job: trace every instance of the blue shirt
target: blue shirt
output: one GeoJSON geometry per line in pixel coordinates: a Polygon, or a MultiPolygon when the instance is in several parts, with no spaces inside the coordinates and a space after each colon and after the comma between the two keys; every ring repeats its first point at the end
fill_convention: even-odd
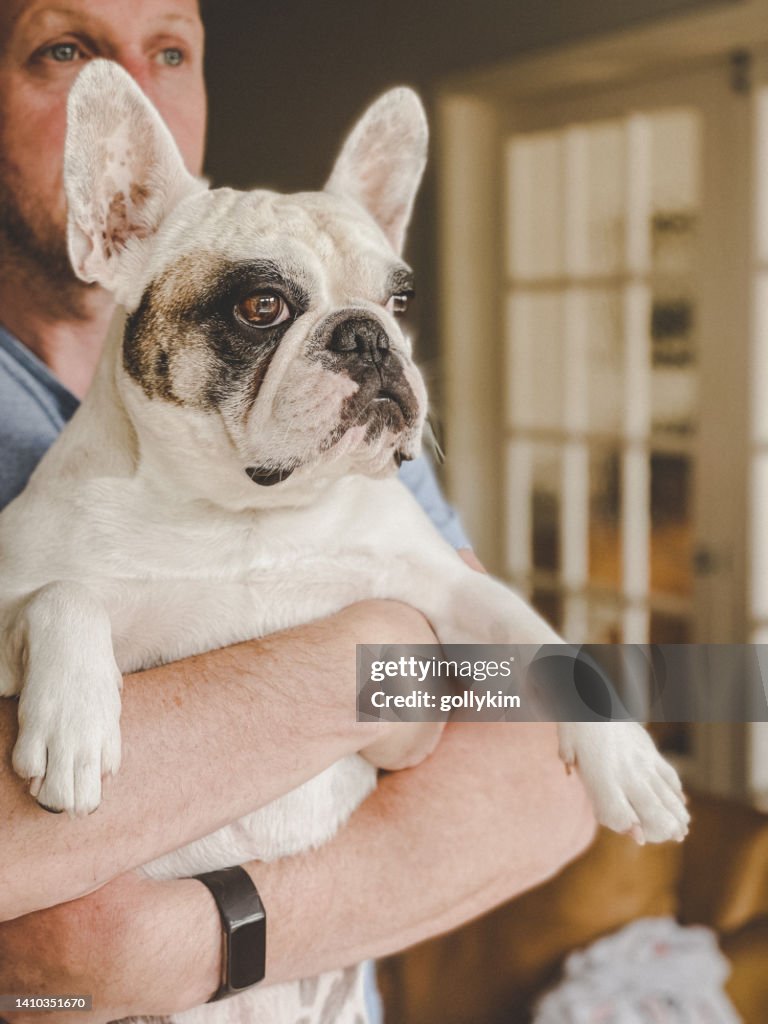
{"type": "MultiPolygon", "coordinates": [[[[20,493],[37,464],[77,408],[78,400],[31,351],[0,325],[0,509],[20,493]]],[[[431,462],[423,457],[401,465],[400,478],[409,488],[442,534],[455,547],[470,547],[458,516],[445,500],[439,488],[431,462]]]]}
{"type": "Polygon", "coordinates": [[[21,492],[33,470],[78,406],[78,401],[35,355],[0,326],[0,509],[21,492]]]}

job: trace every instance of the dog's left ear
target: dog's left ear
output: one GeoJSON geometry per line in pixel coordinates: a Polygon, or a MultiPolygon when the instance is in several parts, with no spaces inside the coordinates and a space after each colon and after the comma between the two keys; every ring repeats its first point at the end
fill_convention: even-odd
{"type": "Polygon", "coordinates": [[[415,92],[407,88],[396,88],[386,93],[371,105],[352,130],[344,145],[325,188],[328,192],[354,199],[363,206],[380,226],[395,251],[401,253],[416,193],[426,164],[428,129],[423,105],[415,92]]]}
{"type": "Polygon", "coordinates": [[[118,64],[104,60],[93,60],[83,69],[69,93],[64,168],[64,183],[68,204],[68,242],[70,259],[76,275],[86,282],[97,282],[124,301],[148,255],[150,240],[168,214],[187,195],[206,188],[187,171],[172,135],[158,113],[130,75],[118,64]]]}

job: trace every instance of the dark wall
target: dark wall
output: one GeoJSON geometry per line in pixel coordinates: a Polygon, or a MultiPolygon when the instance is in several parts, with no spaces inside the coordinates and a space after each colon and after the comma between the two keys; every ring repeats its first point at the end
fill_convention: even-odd
{"type": "MultiPolygon", "coordinates": [[[[446,0],[292,0],[208,0],[205,9],[210,116],[207,172],[216,184],[272,186],[287,191],[321,187],[345,131],[370,100],[390,85],[406,83],[417,87],[429,105],[432,84],[444,74],[501,62],[523,52],[589,36],[705,5],[704,0],[478,0],[469,3],[446,0]]],[[[434,168],[427,172],[410,238],[408,254],[417,271],[419,298],[415,309],[420,354],[429,374],[438,345],[429,324],[434,321],[434,168]]]]}

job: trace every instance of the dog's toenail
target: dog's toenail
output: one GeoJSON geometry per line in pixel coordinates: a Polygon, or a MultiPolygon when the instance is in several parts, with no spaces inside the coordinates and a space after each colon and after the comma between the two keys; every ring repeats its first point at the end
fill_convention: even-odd
{"type": "Polygon", "coordinates": [[[39,807],[45,811],[49,813],[55,814],[59,814],[63,813],[63,809],[56,809],[48,806],[39,801],[37,801],[39,807]]]}

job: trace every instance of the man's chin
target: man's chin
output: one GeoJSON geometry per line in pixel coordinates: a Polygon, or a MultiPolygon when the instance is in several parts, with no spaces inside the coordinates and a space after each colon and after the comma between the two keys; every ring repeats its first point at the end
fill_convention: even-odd
{"type": "Polygon", "coordinates": [[[48,212],[38,203],[27,203],[17,179],[0,155],[0,249],[5,257],[3,271],[12,275],[27,292],[43,294],[52,319],[63,316],[85,317],[87,297],[97,285],[85,284],[74,275],[69,258],[66,241],[66,215],[63,207],[53,213],[48,212]]]}
{"type": "Polygon", "coordinates": [[[84,283],[74,275],[63,240],[52,233],[39,232],[10,212],[7,203],[0,202],[0,249],[7,258],[2,262],[12,278],[25,293],[36,297],[39,309],[51,319],[69,319],[86,320],[90,318],[91,296],[102,290],[97,283],[84,283]],[[40,296],[44,297],[44,306],[40,302],[40,296]]]}

